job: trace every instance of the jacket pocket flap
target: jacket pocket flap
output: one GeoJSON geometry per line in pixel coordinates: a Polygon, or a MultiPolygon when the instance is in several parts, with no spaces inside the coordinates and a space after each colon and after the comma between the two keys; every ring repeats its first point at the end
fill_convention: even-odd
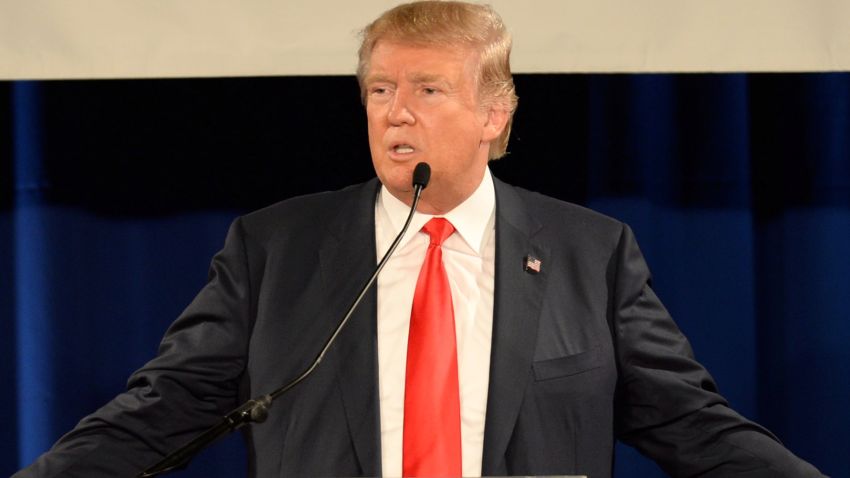
{"type": "Polygon", "coordinates": [[[578,374],[593,369],[598,368],[602,365],[600,360],[598,348],[593,348],[586,351],[553,359],[538,361],[533,363],[533,369],[535,380],[539,381],[546,380],[578,374]]]}

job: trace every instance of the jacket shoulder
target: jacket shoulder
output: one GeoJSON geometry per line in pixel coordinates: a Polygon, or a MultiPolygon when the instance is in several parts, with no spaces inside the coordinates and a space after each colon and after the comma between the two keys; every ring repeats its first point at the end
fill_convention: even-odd
{"type": "Polygon", "coordinates": [[[507,186],[519,197],[527,211],[535,217],[545,228],[558,230],[567,229],[577,234],[595,237],[611,237],[618,238],[628,226],[619,220],[584,206],[548,196],[516,186],[507,186]]]}
{"type": "Polygon", "coordinates": [[[271,237],[282,231],[298,230],[303,232],[324,230],[324,226],[343,216],[348,216],[352,219],[361,219],[366,214],[372,214],[374,210],[374,199],[380,183],[375,179],[366,182],[349,186],[339,190],[315,193],[289,198],[242,216],[238,219],[247,235],[257,237],[271,237]]]}

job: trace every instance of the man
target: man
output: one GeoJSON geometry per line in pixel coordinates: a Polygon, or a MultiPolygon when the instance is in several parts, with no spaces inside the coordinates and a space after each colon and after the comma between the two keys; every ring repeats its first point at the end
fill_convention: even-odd
{"type": "Polygon", "coordinates": [[[292,199],[237,219],[212,264],[209,283],[165,335],[158,356],[130,378],[129,390],[83,421],[20,476],[131,476],[218,421],[220,416],[248,398],[264,394],[297,375],[309,364],[403,223],[411,200],[411,176],[416,163],[429,162],[433,172],[409,232],[379,279],[313,375],[275,403],[266,422],[248,430],[250,476],[440,476],[585,474],[594,478],[610,476],[615,437],[638,448],[674,476],[821,476],[816,470],[784,449],[768,431],[730,411],[707,372],[694,360],[687,343],[649,286],[649,273],[629,229],[622,223],[578,207],[509,186],[489,176],[487,160],[504,155],[515,99],[509,65],[510,40],[498,16],[490,8],[468,4],[422,2],[391,9],[365,29],[358,74],[368,119],[370,149],[378,179],[339,191],[292,199]],[[454,338],[438,342],[419,312],[432,312],[434,287],[443,292],[439,327],[454,329],[454,338]],[[446,366],[450,376],[434,386],[417,381],[439,366],[446,366]],[[441,407],[420,412],[437,399],[441,407]],[[418,346],[438,346],[423,355],[418,346]],[[430,224],[440,224],[439,240],[430,224]]]}

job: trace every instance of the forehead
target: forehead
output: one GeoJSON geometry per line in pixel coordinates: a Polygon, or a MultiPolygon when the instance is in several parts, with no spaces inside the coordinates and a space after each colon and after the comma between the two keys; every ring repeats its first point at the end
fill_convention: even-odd
{"type": "Polygon", "coordinates": [[[460,81],[473,78],[476,70],[478,55],[472,48],[461,46],[423,45],[385,41],[379,41],[373,49],[369,59],[369,65],[365,77],[366,82],[388,77],[394,78],[423,77],[439,77],[448,81],[460,81]]]}

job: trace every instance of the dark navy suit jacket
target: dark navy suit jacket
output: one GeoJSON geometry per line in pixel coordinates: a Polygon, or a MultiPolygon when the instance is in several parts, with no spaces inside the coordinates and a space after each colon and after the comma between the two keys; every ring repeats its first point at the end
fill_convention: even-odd
{"type": "MultiPolygon", "coordinates": [[[[730,410],[709,374],[693,358],[690,347],[650,287],[650,274],[628,226],[580,207],[496,182],[496,261],[493,339],[483,456],[483,475],[532,475],[585,474],[595,478],[611,476],[615,438],[635,446],[673,476],[821,476],[782,447],[770,433],[730,410]],[[540,274],[526,272],[524,258],[530,254],[542,261],[540,274]]],[[[339,191],[294,198],[239,218],[232,224],[224,248],[212,261],[209,282],[167,332],[157,357],[131,377],[128,390],[87,418],[20,476],[131,476],[184,443],[246,399],[267,393],[293,378],[311,362],[375,266],[374,205],[379,183],[375,180],[339,191]]],[[[381,476],[376,329],[376,291],[372,289],[313,376],[276,402],[267,421],[246,431],[251,476],[381,476]]]]}

